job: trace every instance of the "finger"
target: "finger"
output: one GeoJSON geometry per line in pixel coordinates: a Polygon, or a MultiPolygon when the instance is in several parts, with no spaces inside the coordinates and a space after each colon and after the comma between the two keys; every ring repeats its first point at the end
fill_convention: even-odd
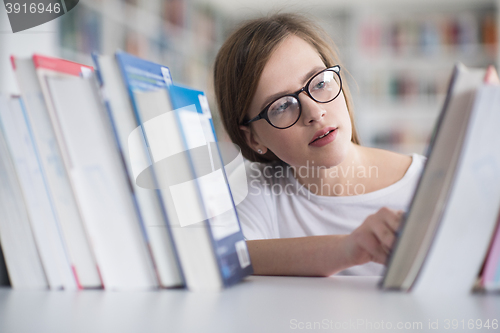
{"type": "Polygon", "coordinates": [[[387,254],[391,252],[394,243],[396,238],[395,233],[395,231],[393,230],[384,223],[378,223],[373,226],[372,231],[374,235],[377,239],[387,254]]]}
{"type": "Polygon", "coordinates": [[[396,233],[399,228],[404,212],[400,210],[398,211],[383,207],[377,213],[388,226],[392,230],[396,233]]]}
{"type": "Polygon", "coordinates": [[[405,217],[405,212],[402,210],[398,210],[397,213],[396,218],[390,226],[392,231],[393,230],[396,234],[401,227],[402,222],[403,224],[403,220],[405,217]]]}
{"type": "Polygon", "coordinates": [[[368,234],[368,235],[364,240],[362,244],[362,245],[367,252],[370,256],[372,261],[382,264],[385,264],[387,259],[387,254],[378,240],[373,234],[368,234]]]}
{"type": "Polygon", "coordinates": [[[487,69],[485,74],[484,81],[485,83],[489,84],[493,84],[495,85],[500,84],[500,80],[497,72],[493,66],[491,64],[487,69]]]}

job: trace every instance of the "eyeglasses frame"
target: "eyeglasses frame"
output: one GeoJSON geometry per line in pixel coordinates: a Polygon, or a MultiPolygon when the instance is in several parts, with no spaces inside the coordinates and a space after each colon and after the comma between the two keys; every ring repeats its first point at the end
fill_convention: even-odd
{"type": "Polygon", "coordinates": [[[340,74],[341,67],[338,65],[336,65],[322,70],[313,75],[307,82],[304,87],[303,87],[294,93],[284,95],[277,98],[272,101],[255,117],[249,120],[242,124],[243,126],[247,126],[251,123],[260,119],[264,119],[272,126],[278,129],[286,129],[291,127],[297,123],[301,116],[302,111],[302,107],[299,98],[300,93],[304,92],[313,100],[318,103],[322,103],[323,104],[328,103],[334,100],[339,96],[342,89],[342,80],[340,74]],[[268,117],[267,112],[271,105],[278,100],[282,98],[288,96],[295,97],[298,103],[299,109],[299,115],[294,123],[286,127],[279,127],[272,124],[268,117]],[[313,79],[318,75],[327,71],[334,71],[338,75],[340,88],[338,93],[333,98],[329,100],[324,102],[316,100],[309,92],[309,86],[313,79]]]}

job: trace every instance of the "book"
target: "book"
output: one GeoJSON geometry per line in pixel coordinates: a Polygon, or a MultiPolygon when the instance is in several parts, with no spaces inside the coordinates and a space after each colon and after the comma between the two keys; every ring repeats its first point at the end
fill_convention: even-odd
{"type": "MultiPolygon", "coordinates": [[[[4,269],[2,274],[4,284],[7,278],[14,289],[35,289],[42,290],[48,288],[48,283],[34,237],[26,204],[16,170],[4,134],[4,129],[6,125],[0,116],[0,232],[0,240],[1,250],[8,275],[6,277],[4,269]]],[[[0,114],[12,112],[10,104],[20,104],[19,98],[13,99],[0,95],[0,114]]]]}
{"type": "Polygon", "coordinates": [[[0,113],[2,128],[10,154],[12,158],[23,196],[25,200],[33,234],[49,285],[51,289],[68,289],[73,290],[77,288],[77,282],[72,271],[65,243],[62,237],[60,228],[55,216],[51,200],[47,191],[46,184],[39,161],[38,153],[33,144],[29,123],[25,121],[21,104],[14,101],[9,108],[1,108],[0,113]]]}
{"type": "Polygon", "coordinates": [[[41,171],[46,182],[47,191],[53,205],[54,213],[60,229],[72,270],[78,286],[82,288],[96,288],[102,286],[97,264],[81,216],[64,162],[68,163],[67,150],[59,145],[61,136],[59,128],[52,123],[50,113],[53,108],[50,100],[46,103],[47,90],[45,76],[78,76],[82,73],[93,72],[89,67],[63,60],[36,55],[25,59],[12,56],[11,60],[21,92],[26,110],[26,118],[29,123],[34,146],[39,155],[41,171]]]}
{"type": "Polygon", "coordinates": [[[488,254],[486,258],[479,286],[487,290],[500,290],[500,214],[499,216],[496,229],[489,249],[488,254]]]}
{"type": "MultiPolygon", "coordinates": [[[[176,116],[183,143],[183,149],[187,154],[193,179],[200,199],[202,215],[197,218],[198,222],[191,221],[193,225],[204,223],[210,232],[224,286],[232,285],[253,272],[248,251],[238,218],[225,169],[210,110],[208,101],[204,92],[173,84],[167,86],[176,116]]],[[[185,201],[181,200],[184,189],[188,188],[186,182],[170,187],[174,199],[177,211],[192,211],[187,208],[182,209],[182,205],[185,201]],[[179,191],[179,195],[174,195],[179,191]]]]}
{"type": "Polygon", "coordinates": [[[147,243],[132,195],[132,190],[120,155],[111,124],[99,94],[97,81],[92,73],[84,77],[46,77],[48,90],[53,106],[52,122],[60,128],[61,136],[57,141],[66,147],[68,158],[65,163],[71,179],[86,228],[92,243],[104,287],[109,290],[145,290],[158,288],[158,282],[147,243]]]}
{"type": "Polygon", "coordinates": [[[133,175],[130,150],[134,150],[134,159],[143,160],[148,158],[146,146],[129,147],[129,134],[138,126],[127,91],[115,58],[111,56],[102,56],[94,54],[93,59],[96,66],[102,92],[113,127],[127,171],[140,216],[144,225],[146,237],[148,237],[159,280],[160,286],[165,288],[182,286],[184,282],[182,272],[168,223],[166,212],[157,190],[153,190],[141,187],[137,185],[133,175]]]}
{"type": "MultiPolygon", "coordinates": [[[[147,145],[149,152],[149,159],[132,163],[134,177],[139,186],[152,189],[160,189],[161,197],[166,209],[170,226],[182,267],[187,288],[191,290],[216,290],[240,280],[242,276],[252,271],[248,255],[243,260],[245,271],[239,276],[232,263],[226,265],[225,260],[234,260],[237,252],[231,248],[217,247],[206,213],[203,200],[196,183],[192,161],[184,145],[184,139],[177,116],[173,111],[168,89],[172,82],[168,68],[121,52],[116,56],[131,99],[138,126],[129,136],[129,147],[147,145]]],[[[245,241],[239,243],[240,255],[247,254],[245,241]]],[[[234,237],[243,239],[241,232],[234,237]]],[[[232,238],[233,246],[236,241],[232,238]]]]}
{"type": "Polygon", "coordinates": [[[500,144],[500,133],[495,128],[500,119],[498,108],[500,104],[500,87],[484,85],[483,80],[486,71],[479,69],[468,69],[460,64],[455,67],[450,83],[446,100],[438,121],[429,149],[427,162],[399,235],[381,286],[390,289],[411,290],[415,292],[470,292],[483,262],[495,224],[500,204],[500,175],[496,172],[500,167],[500,151],[492,148],[500,144]]]}

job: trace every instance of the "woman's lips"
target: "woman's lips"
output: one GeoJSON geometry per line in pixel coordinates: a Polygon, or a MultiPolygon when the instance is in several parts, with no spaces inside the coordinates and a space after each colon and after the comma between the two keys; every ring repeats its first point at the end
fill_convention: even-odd
{"type": "Polygon", "coordinates": [[[328,127],[317,131],[313,136],[310,142],[311,143],[320,137],[324,135],[330,131],[337,129],[338,128],[332,127],[328,127]]]}
{"type": "Polygon", "coordinates": [[[329,134],[327,134],[321,138],[319,138],[310,143],[309,145],[315,147],[321,147],[335,140],[335,139],[337,135],[337,129],[335,129],[328,132],[327,133],[329,134]]]}

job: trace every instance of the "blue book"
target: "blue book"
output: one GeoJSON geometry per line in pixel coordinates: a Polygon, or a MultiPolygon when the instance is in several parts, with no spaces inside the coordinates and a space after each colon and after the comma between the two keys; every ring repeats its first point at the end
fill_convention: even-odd
{"type": "Polygon", "coordinates": [[[131,99],[138,126],[129,136],[129,146],[146,145],[150,160],[137,161],[134,167],[137,186],[159,190],[165,207],[187,286],[190,290],[216,290],[233,284],[252,272],[249,256],[230,194],[220,156],[217,146],[210,117],[202,110],[199,97],[200,92],[187,89],[193,95],[177,94],[172,100],[174,86],[168,68],[124,53],[117,53],[116,57],[131,99]],[[192,116],[202,115],[204,120],[199,124],[206,132],[200,133],[191,132],[190,122],[184,122],[192,116]],[[217,200],[207,195],[204,187],[208,184],[224,184],[216,188],[224,195],[217,200]],[[179,102],[178,96],[189,107],[173,112],[179,102]],[[205,144],[190,149],[190,142],[200,142],[200,136],[205,138],[205,144]]]}
{"type": "Polygon", "coordinates": [[[200,197],[203,203],[207,220],[210,227],[213,240],[224,281],[228,285],[232,284],[253,273],[253,271],[233,200],[227,178],[223,161],[207,99],[204,92],[173,84],[168,86],[171,100],[182,136],[184,147],[189,156],[191,170],[194,176],[200,197]]]}

